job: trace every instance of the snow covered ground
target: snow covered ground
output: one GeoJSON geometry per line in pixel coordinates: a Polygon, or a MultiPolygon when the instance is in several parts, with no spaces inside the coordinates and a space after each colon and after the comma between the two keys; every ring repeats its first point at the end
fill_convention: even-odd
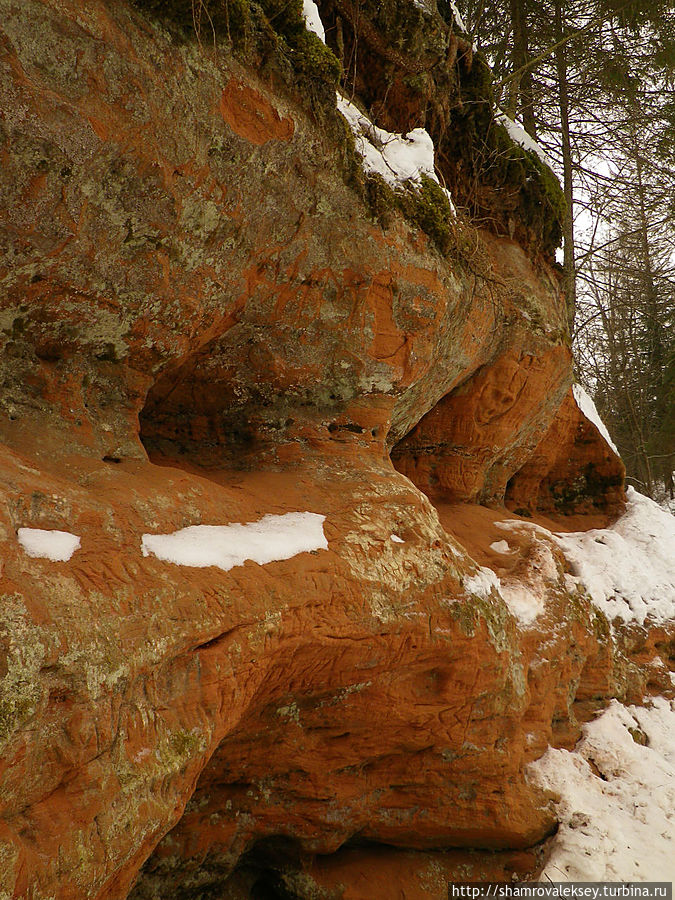
{"type": "Polygon", "coordinates": [[[647,617],[655,622],[662,622],[675,617],[675,517],[632,488],[627,488],[628,500],[626,512],[609,528],[569,534],[558,534],[553,537],[569,561],[573,576],[586,586],[596,606],[602,610],[611,621],[617,616],[624,621],[635,621],[643,625],[647,617]]]}
{"type": "MultiPolygon", "coordinates": [[[[573,751],[550,748],[544,756],[529,767],[529,776],[539,785],[558,794],[557,813],[561,824],[554,840],[552,854],[539,879],[557,881],[675,881],[675,702],[656,696],[649,707],[626,707],[614,700],[602,715],[584,727],[584,736],[573,751]]],[[[629,488],[626,512],[609,528],[570,534],[548,534],[562,550],[571,569],[573,583],[585,585],[595,605],[611,620],[660,623],[675,618],[675,517],[648,498],[629,488]]],[[[576,384],[573,391],[578,406],[616,453],[616,448],[590,397],[576,384]]],[[[527,527],[546,535],[545,530],[532,524],[508,521],[501,524],[505,529],[527,527]]]]}
{"type": "Polygon", "coordinates": [[[325,516],[308,512],[292,512],[281,515],[267,515],[256,522],[245,524],[236,523],[225,525],[200,525],[190,526],[169,534],[143,534],[142,539],[142,552],[144,556],[153,555],[162,560],[179,565],[197,567],[215,566],[226,571],[250,559],[262,565],[272,561],[288,559],[300,553],[328,547],[323,528],[325,516]]]}
{"type": "Polygon", "coordinates": [[[648,498],[628,487],[626,512],[610,528],[570,533],[553,533],[533,523],[510,519],[495,523],[506,533],[504,541],[494,542],[492,547],[499,552],[509,552],[508,533],[520,531],[531,534],[538,557],[532,569],[538,581],[529,585],[521,579],[512,583],[501,579],[489,569],[483,568],[463,583],[467,590],[485,597],[496,587],[515,616],[523,626],[530,625],[544,608],[545,581],[556,581],[555,565],[551,557],[550,544],[554,543],[562,550],[571,572],[567,577],[570,588],[582,587],[587,590],[595,606],[613,621],[659,624],[675,618],[675,517],[648,498]]]}
{"type": "MultiPolygon", "coordinates": [[[[675,618],[675,517],[648,498],[629,487],[627,491],[627,507],[625,513],[609,528],[569,534],[557,534],[552,537],[562,550],[570,566],[573,578],[587,588],[594,603],[611,621],[617,617],[625,622],[635,621],[642,625],[648,619],[656,623],[675,618]]],[[[578,408],[592,422],[613,450],[618,452],[591,398],[580,385],[574,385],[573,391],[578,408]]]]}
{"type": "MultiPolygon", "coordinates": [[[[508,519],[495,524],[504,531],[527,531],[537,538],[553,542],[562,550],[571,572],[567,577],[571,588],[579,586],[587,590],[595,606],[603,612],[611,622],[617,618],[624,622],[634,621],[641,625],[648,621],[655,625],[675,618],[675,518],[650,499],[628,487],[626,512],[610,528],[568,533],[553,533],[534,523],[508,519]]],[[[528,622],[521,614],[521,621],[528,622]]]]}
{"type": "Polygon", "coordinates": [[[561,826],[554,840],[553,853],[539,880],[569,881],[675,881],[675,703],[656,697],[651,708],[625,707],[616,701],[597,719],[584,727],[584,736],[573,752],[549,748],[546,754],[529,767],[529,777],[541,786],[561,795],[557,808],[561,826]]]}
{"type": "MultiPolygon", "coordinates": [[[[675,618],[675,517],[658,504],[629,487],[627,491],[627,505],[624,513],[611,527],[583,532],[554,534],[535,524],[516,520],[506,520],[496,524],[503,530],[529,531],[533,536],[553,542],[561,548],[570,568],[570,587],[584,586],[594,603],[612,622],[617,618],[624,622],[634,621],[643,626],[647,620],[655,624],[675,618]]],[[[590,397],[579,385],[574,385],[574,397],[579,408],[616,453],[616,448],[590,397]]],[[[526,596],[523,603],[510,603],[502,585],[498,585],[506,601],[523,624],[528,624],[536,615],[536,607],[526,596]]]]}

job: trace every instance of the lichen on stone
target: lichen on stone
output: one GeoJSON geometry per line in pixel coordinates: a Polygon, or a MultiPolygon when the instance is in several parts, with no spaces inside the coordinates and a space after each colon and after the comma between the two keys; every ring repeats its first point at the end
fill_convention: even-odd
{"type": "Polygon", "coordinates": [[[32,624],[23,598],[18,594],[5,594],[0,597],[0,646],[4,651],[4,673],[0,681],[0,748],[9,742],[15,732],[24,727],[36,712],[44,696],[44,685],[41,680],[40,673],[48,653],[47,643],[41,628],[32,624]]]}

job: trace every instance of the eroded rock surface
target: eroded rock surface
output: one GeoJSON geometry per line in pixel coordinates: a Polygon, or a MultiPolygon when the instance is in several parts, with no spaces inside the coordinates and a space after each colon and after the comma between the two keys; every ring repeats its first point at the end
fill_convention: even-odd
{"type": "Polygon", "coordinates": [[[625,502],[623,467],[594,424],[584,417],[570,392],[566,397],[548,431],[525,464],[507,484],[506,501],[510,508],[523,510],[570,514],[593,514],[602,513],[616,516],[625,502]]]}
{"type": "MultiPolygon", "coordinates": [[[[515,579],[535,587],[540,608],[523,623],[476,566],[480,548],[464,546],[447,504],[461,502],[510,503],[551,512],[550,497],[568,496],[611,513],[621,505],[621,467],[568,406],[571,364],[558,276],[550,256],[556,216],[530,224],[518,181],[495,220],[499,234],[456,220],[441,245],[427,218],[392,205],[385,217],[361,171],[339,114],[330,107],[332,60],[296,16],[274,40],[274,4],[245,4],[249,17],[229,44],[216,17],[216,47],[142,3],[62,0],[0,0],[0,266],[2,553],[0,624],[0,893],[10,898],[245,897],[283,890],[296,897],[378,897],[378,867],[392,865],[413,896],[435,896],[453,872],[503,878],[536,870],[541,843],[556,825],[548,799],[527,782],[522,769],[551,743],[573,743],[580,715],[612,694],[638,697],[647,680],[579,590],[570,593],[559,549],[539,539],[522,540],[515,579]],[[328,547],[264,565],[195,569],[142,555],[142,536],[202,524],[245,522],[291,511],[320,513],[328,547]],[[24,526],[79,534],[82,545],[67,562],[28,556],[16,538],[24,526]],[[578,481],[591,463],[601,478],[578,481]],[[574,450],[561,454],[557,429],[574,450]]],[[[430,22],[455,55],[424,89],[433,92],[459,71],[475,65],[435,11],[430,22]]],[[[470,142],[449,168],[461,198],[461,171],[476,173],[470,142]]],[[[388,127],[417,127],[417,108],[400,100],[388,127]]],[[[475,204],[496,203],[493,171],[475,204]]],[[[378,22],[362,20],[375,54],[378,22]]],[[[347,5],[320,4],[328,18],[347,5]]],[[[521,170],[528,156],[510,148],[521,170]]]]}

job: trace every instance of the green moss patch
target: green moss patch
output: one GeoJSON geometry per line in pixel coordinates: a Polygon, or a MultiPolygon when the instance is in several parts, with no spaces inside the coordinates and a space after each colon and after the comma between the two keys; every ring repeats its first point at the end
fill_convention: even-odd
{"type": "Polygon", "coordinates": [[[424,232],[428,234],[442,253],[447,254],[452,246],[456,246],[454,225],[455,216],[451,208],[447,197],[439,185],[429,177],[423,175],[419,189],[410,191],[399,197],[399,204],[408,218],[417,224],[424,232]]]}
{"type": "Polygon", "coordinates": [[[278,79],[288,88],[322,120],[336,118],[335,90],[342,70],[335,56],[316,35],[307,30],[302,10],[302,0],[132,0],[135,6],[173,28],[177,36],[185,40],[196,37],[204,46],[226,42],[243,63],[278,79]]]}
{"type": "MultiPolygon", "coordinates": [[[[524,246],[538,248],[551,255],[561,241],[564,199],[556,177],[535,155],[515,145],[504,128],[495,121],[491,71],[480,54],[474,53],[463,35],[455,33],[454,15],[440,3],[438,12],[426,12],[408,0],[319,0],[320,11],[327,33],[328,46],[306,28],[301,0],[132,0],[137,7],[175,28],[186,39],[196,37],[202,44],[226,42],[242,62],[282,84],[311,111],[343,153],[345,180],[360,191],[376,219],[387,228],[396,209],[424,230],[443,254],[452,253],[461,243],[443,191],[430,179],[424,179],[419,190],[393,199],[376,180],[359,173],[353,142],[336,109],[335,90],[341,81],[348,95],[357,97],[374,122],[392,132],[403,133],[423,125],[434,139],[437,165],[457,204],[471,221],[501,233],[514,235],[524,246]]],[[[467,258],[468,245],[457,256],[467,258]]]]}
{"type": "Polygon", "coordinates": [[[565,212],[565,204],[564,195],[557,177],[539,158],[535,153],[525,150],[514,143],[503,125],[494,122],[494,140],[497,164],[495,174],[502,178],[504,187],[512,190],[517,189],[520,209],[529,229],[537,232],[547,247],[555,247],[559,245],[562,237],[562,222],[565,212]]]}

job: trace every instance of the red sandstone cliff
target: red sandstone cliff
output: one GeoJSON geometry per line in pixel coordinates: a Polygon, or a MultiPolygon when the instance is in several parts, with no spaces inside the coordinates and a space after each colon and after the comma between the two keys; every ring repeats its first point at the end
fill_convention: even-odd
{"type": "Polygon", "coordinates": [[[493,133],[486,70],[451,24],[400,0],[356,21],[347,1],[320,3],[335,51],[338,18],[343,54],[360,38],[363,51],[350,85],[382,126],[399,132],[424,124],[435,139],[441,172],[474,224],[410,197],[402,201],[364,174],[333,100],[339,65],[305,30],[295,5],[238,2],[193,38],[186,4],[129,3],[124,0],[2,0],[0,27],[0,372],[2,594],[0,612],[0,896],[12,898],[301,897],[390,897],[384,873],[412,897],[441,897],[448,877],[499,879],[535,871],[556,820],[547,797],[527,783],[523,768],[550,744],[571,744],[581,719],[612,695],[638,697],[645,688],[645,642],[618,647],[584,593],[570,594],[559,549],[533,537],[518,545],[517,578],[536,581],[545,611],[527,628],[515,619],[499,595],[475,589],[476,562],[489,563],[492,521],[504,511],[614,515],[622,504],[622,466],[570,398],[571,360],[553,248],[558,230],[554,189],[533,159],[509,146],[509,164],[478,168],[473,144],[493,133]],[[247,522],[293,510],[322,514],[327,547],[263,565],[249,561],[228,570],[178,566],[141,553],[141,536],[195,525],[247,522]],[[82,547],[66,562],[30,557],[16,539],[24,526],[79,534],[82,547]],[[413,37],[400,61],[386,40],[384,16],[393,9],[413,37]]]}

